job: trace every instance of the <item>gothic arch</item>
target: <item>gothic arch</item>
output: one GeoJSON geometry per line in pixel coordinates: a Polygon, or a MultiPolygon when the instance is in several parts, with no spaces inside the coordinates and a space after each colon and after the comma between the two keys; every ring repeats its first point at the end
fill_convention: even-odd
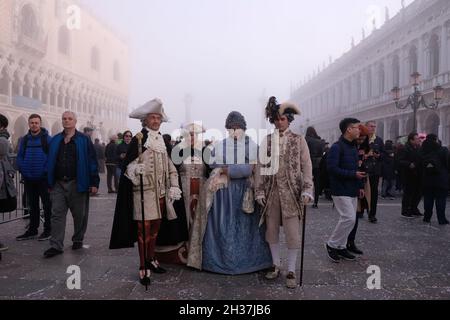
{"type": "Polygon", "coordinates": [[[20,138],[26,134],[28,130],[28,123],[24,115],[21,115],[15,120],[13,128],[12,137],[13,144],[16,144],[20,138]]]}

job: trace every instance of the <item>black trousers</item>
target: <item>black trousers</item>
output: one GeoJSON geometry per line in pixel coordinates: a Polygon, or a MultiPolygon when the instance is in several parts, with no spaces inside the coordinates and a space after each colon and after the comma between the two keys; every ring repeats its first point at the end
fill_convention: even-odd
{"type": "Polygon", "coordinates": [[[448,192],[447,189],[443,189],[436,187],[430,188],[425,189],[424,194],[424,209],[425,207],[424,217],[426,220],[430,220],[433,214],[433,210],[434,204],[436,207],[436,211],[439,224],[444,224],[447,220],[445,213],[447,196],[448,192]]]}
{"type": "Polygon", "coordinates": [[[106,166],[107,168],[107,184],[108,192],[117,191],[118,191],[118,186],[119,182],[117,177],[116,174],[116,165],[107,164],[106,166]],[[114,180],[114,189],[112,185],[112,184],[114,180]]]}
{"type": "Polygon", "coordinates": [[[44,215],[44,231],[51,232],[51,204],[47,181],[45,180],[41,180],[39,181],[25,181],[25,191],[27,196],[27,200],[30,210],[30,219],[29,232],[37,233],[39,228],[40,222],[40,204],[39,200],[41,199],[43,205],[44,215]]]}
{"type": "Polygon", "coordinates": [[[377,207],[379,191],[378,192],[379,186],[380,175],[371,175],[369,178],[370,184],[371,196],[371,200],[369,212],[369,217],[371,217],[375,218],[377,211],[377,207]]]}
{"type": "Polygon", "coordinates": [[[321,190],[320,185],[320,170],[319,168],[315,168],[314,170],[313,168],[313,173],[314,191],[314,204],[318,204],[320,194],[321,190]]]}
{"type": "Polygon", "coordinates": [[[402,209],[402,213],[412,213],[418,210],[418,206],[420,202],[422,195],[422,189],[421,182],[419,178],[413,178],[415,177],[407,179],[403,179],[403,186],[402,209]]]}

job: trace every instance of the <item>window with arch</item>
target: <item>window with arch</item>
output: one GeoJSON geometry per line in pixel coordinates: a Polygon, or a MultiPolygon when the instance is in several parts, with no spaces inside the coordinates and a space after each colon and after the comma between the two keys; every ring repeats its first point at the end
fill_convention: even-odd
{"type": "Polygon", "coordinates": [[[100,62],[99,51],[97,47],[93,47],[91,51],[91,68],[94,70],[99,71],[100,67],[100,62]]]}
{"type": "Polygon", "coordinates": [[[392,66],[393,74],[393,86],[395,87],[399,87],[400,85],[400,60],[398,55],[395,55],[393,58],[392,66]]]}
{"type": "Polygon", "coordinates": [[[58,48],[60,53],[65,55],[69,55],[70,53],[71,46],[70,41],[70,35],[69,31],[65,25],[64,25],[59,28],[58,37],[58,48]]]}
{"type": "Polygon", "coordinates": [[[414,45],[410,48],[409,53],[409,73],[410,75],[416,72],[418,72],[418,57],[416,45],[415,47],[414,45]]]}
{"type": "Polygon", "coordinates": [[[118,61],[114,61],[113,72],[113,77],[116,82],[120,82],[120,67],[118,61]]]}
{"type": "Polygon", "coordinates": [[[438,37],[436,34],[433,34],[430,39],[429,48],[429,54],[430,52],[429,59],[429,64],[430,76],[434,76],[439,74],[439,69],[440,49],[438,37]]]}
{"type": "Polygon", "coordinates": [[[21,13],[21,24],[20,22],[21,30],[21,34],[27,37],[32,39],[36,39],[38,34],[37,35],[38,26],[36,16],[34,11],[31,5],[27,4],[22,8],[21,13]]]}

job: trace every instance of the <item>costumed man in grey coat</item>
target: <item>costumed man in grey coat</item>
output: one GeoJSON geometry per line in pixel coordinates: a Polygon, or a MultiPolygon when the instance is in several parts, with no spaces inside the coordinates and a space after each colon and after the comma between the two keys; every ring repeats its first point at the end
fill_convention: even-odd
{"type": "Polygon", "coordinates": [[[123,175],[120,182],[110,245],[110,249],[133,247],[137,239],[140,259],[140,280],[143,285],[148,284],[146,281],[151,271],[155,273],[162,273],[166,272],[159,264],[156,258],[156,242],[163,218],[170,221],[178,219],[172,203],[181,199],[182,193],[179,186],[178,173],[167,152],[163,137],[159,132],[161,124],[168,121],[161,102],[158,98],[150,101],[130,114],[130,118],[143,120],[145,125],[141,133],[142,141],[141,157],[139,150],[138,136],[133,138],[124,161],[123,175]],[[142,174],[144,199],[143,207],[144,211],[144,224],[142,220],[141,185],[141,176],[142,174]]]}
{"type": "Polygon", "coordinates": [[[274,133],[266,137],[261,146],[259,157],[259,162],[256,172],[256,188],[255,196],[256,200],[263,209],[262,216],[266,223],[266,240],[269,244],[274,264],[271,270],[266,274],[266,278],[270,280],[278,278],[280,274],[281,264],[279,237],[280,226],[283,226],[288,248],[288,271],[286,282],[287,288],[297,288],[297,282],[295,274],[298,252],[301,247],[301,221],[304,213],[303,206],[313,200],[313,189],[312,166],[309,150],[305,138],[292,132],[289,127],[295,116],[300,114],[298,107],[291,103],[278,104],[274,96],[269,100],[266,110],[266,116],[276,128],[274,133]]]}

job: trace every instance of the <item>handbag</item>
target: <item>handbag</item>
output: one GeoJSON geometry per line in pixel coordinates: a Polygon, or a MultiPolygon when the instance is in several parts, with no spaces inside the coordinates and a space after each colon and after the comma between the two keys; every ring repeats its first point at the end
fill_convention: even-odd
{"type": "Polygon", "coordinates": [[[15,197],[10,197],[9,194],[8,194],[6,199],[1,199],[0,202],[0,213],[8,213],[16,210],[17,208],[17,198],[15,197]]]}

